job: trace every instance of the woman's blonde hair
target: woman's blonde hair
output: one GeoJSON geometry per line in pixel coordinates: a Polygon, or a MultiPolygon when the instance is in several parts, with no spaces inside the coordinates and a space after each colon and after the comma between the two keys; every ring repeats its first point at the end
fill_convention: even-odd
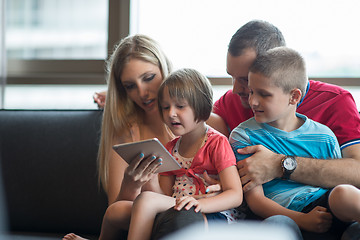
{"type": "Polygon", "coordinates": [[[117,136],[128,133],[132,124],[141,123],[145,112],[129,98],[121,81],[121,76],[125,65],[132,59],[137,59],[154,64],[159,67],[161,73],[163,78],[167,77],[171,70],[171,64],[157,42],[147,36],[138,34],[138,35],[129,36],[123,39],[116,45],[112,54],[107,61],[107,93],[102,122],[102,129],[98,155],[98,163],[99,179],[106,193],[108,189],[109,162],[112,145],[117,136]]]}

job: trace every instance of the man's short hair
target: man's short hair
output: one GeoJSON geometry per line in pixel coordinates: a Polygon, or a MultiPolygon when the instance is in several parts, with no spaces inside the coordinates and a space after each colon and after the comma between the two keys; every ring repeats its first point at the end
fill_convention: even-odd
{"type": "Polygon", "coordinates": [[[277,47],[286,45],[283,35],[279,29],[270,23],[265,21],[259,20],[254,20],[247,23],[237,30],[237,31],[232,37],[229,44],[228,48],[228,52],[233,56],[240,56],[246,49],[250,48],[254,49],[257,55],[259,55],[265,52],[270,49],[277,47]]]}

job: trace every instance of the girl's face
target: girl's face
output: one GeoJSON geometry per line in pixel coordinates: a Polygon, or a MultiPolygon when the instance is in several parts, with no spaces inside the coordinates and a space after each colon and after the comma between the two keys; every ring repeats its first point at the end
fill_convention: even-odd
{"type": "Polygon", "coordinates": [[[249,98],[249,103],[254,113],[255,120],[260,123],[267,123],[272,126],[282,129],[284,125],[291,116],[292,118],[291,109],[292,105],[290,104],[291,94],[287,94],[279,87],[275,86],[271,84],[272,80],[258,73],[254,73],[250,72],[249,77],[249,87],[250,91],[249,98]]]}
{"type": "Polygon", "coordinates": [[[182,136],[193,131],[198,128],[201,121],[199,123],[195,121],[195,115],[193,110],[188,103],[187,99],[181,99],[171,98],[169,94],[168,87],[163,88],[164,93],[163,96],[163,100],[161,103],[162,112],[164,121],[173,133],[178,136],[182,136]]]}
{"type": "Polygon", "coordinates": [[[142,60],[136,59],[131,59],[125,66],[122,73],[121,77],[121,81],[126,91],[129,98],[139,106],[147,113],[153,112],[158,110],[157,105],[157,95],[159,87],[163,80],[163,77],[160,70],[158,66],[148,62],[142,60]]]}

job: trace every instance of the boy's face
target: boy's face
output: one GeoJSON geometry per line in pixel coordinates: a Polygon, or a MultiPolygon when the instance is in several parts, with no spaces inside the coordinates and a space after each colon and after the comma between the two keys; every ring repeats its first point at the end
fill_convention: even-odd
{"type": "Polygon", "coordinates": [[[272,79],[266,77],[259,73],[255,73],[249,72],[249,88],[250,92],[249,97],[249,104],[252,109],[254,113],[255,120],[260,123],[267,123],[272,126],[281,129],[285,129],[289,120],[293,121],[293,115],[294,117],[293,108],[294,105],[290,103],[291,99],[291,93],[284,93],[282,89],[272,84],[272,79]]]}
{"type": "Polygon", "coordinates": [[[198,128],[199,123],[195,121],[195,115],[193,110],[186,99],[181,99],[171,98],[167,87],[164,88],[163,98],[161,104],[163,118],[165,123],[175,135],[180,136],[184,135],[198,128]]]}

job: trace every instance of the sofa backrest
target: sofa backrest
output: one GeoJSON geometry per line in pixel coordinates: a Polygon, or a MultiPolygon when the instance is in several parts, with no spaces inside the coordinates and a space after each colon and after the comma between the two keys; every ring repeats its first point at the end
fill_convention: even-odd
{"type": "Polygon", "coordinates": [[[11,231],[50,232],[66,233],[71,232],[82,234],[99,234],[101,223],[107,204],[106,195],[98,185],[96,161],[101,128],[102,110],[0,110],[0,155],[3,181],[11,231]]]}

